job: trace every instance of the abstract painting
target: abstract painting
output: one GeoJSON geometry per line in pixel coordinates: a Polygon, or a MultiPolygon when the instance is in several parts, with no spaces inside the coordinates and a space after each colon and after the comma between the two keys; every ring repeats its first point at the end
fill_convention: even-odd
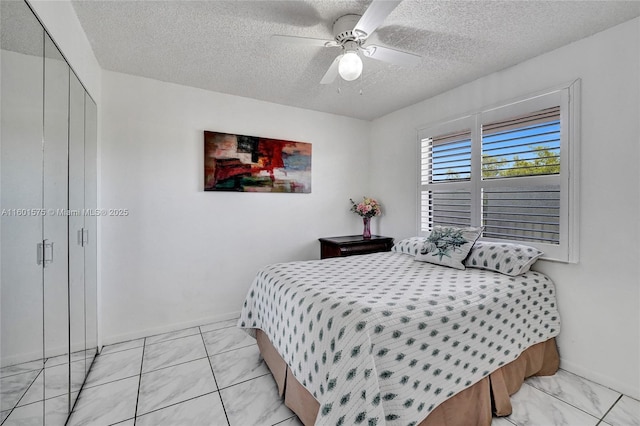
{"type": "Polygon", "coordinates": [[[268,192],[295,193],[311,193],[311,144],[307,143],[250,136],[238,135],[208,131],[204,131],[204,172],[205,176],[204,191],[268,192]]]}

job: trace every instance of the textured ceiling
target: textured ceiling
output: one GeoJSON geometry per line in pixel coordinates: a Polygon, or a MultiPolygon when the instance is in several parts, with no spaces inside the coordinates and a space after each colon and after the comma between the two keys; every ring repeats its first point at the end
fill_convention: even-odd
{"type": "Polygon", "coordinates": [[[402,67],[365,58],[362,78],[350,83],[337,78],[333,85],[318,84],[339,50],[331,48],[276,44],[269,37],[276,34],[332,39],[332,25],[336,18],[348,13],[363,14],[371,0],[337,1],[102,1],[75,0],[73,5],[101,66],[105,69],[272,102],[370,120],[618,24],[640,15],[640,1],[447,1],[405,0],[391,13],[369,41],[420,55],[423,59],[417,67],[402,67]]]}

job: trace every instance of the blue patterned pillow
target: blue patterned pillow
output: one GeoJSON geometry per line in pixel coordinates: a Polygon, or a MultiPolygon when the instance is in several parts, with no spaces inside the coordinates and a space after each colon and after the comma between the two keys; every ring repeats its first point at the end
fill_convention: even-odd
{"type": "Polygon", "coordinates": [[[408,254],[413,256],[417,255],[419,250],[424,244],[426,237],[411,237],[402,240],[394,245],[390,251],[408,254]]]}
{"type": "Polygon", "coordinates": [[[467,267],[491,270],[511,276],[515,276],[527,272],[536,260],[545,253],[535,248],[529,246],[511,243],[506,243],[484,242],[478,241],[474,245],[464,263],[467,267]]]}
{"type": "Polygon", "coordinates": [[[416,256],[416,260],[447,266],[463,270],[465,269],[463,262],[475,242],[479,237],[483,228],[468,227],[464,228],[439,226],[434,226],[430,234],[416,256]]]}

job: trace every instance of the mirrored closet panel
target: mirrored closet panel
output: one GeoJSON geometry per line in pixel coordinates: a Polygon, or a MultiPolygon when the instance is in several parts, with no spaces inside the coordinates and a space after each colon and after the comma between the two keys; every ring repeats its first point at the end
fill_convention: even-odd
{"type": "Polygon", "coordinates": [[[97,208],[96,173],[97,107],[25,1],[1,1],[0,6],[1,31],[0,190],[0,207],[2,211],[0,226],[0,424],[64,425],[71,411],[97,352],[97,292],[96,217],[85,214],[97,208]]]}
{"type": "MultiPolygon", "coordinates": [[[[69,222],[69,308],[70,332],[71,367],[71,392],[78,392],[84,380],[85,366],[84,281],[84,251],[82,243],[83,239],[84,215],[69,215],[69,222]]],[[[75,75],[71,72],[70,81],[69,128],[69,205],[70,211],[81,211],[84,207],[84,89],[75,75]]]]}
{"type": "MultiPolygon", "coordinates": [[[[1,87],[0,98],[0,203],[2,210],[0,222],[0,418],[3,422],[21,402],[33,383],[42,373],[44,365],[44,328],[43,267],[36,262],[36,244],[43,242],[43,220],[41,214],[27,215],[23,208],[43,208],[43,155],[44,31],[29,9],[23,3],[1,2],[0,18],[0,68],[1,87]]],[[[43,421],[43,402],[29,409],[29,415],[37,425],[43,421]]],[[[41,402],[44,398],[44,389],[30,391],[30,396],[41,402]]]]}
{"type": "MultiPolygon", "coordinates": [[[[84,215],[84,241],[83,245],[84,251],[84,289],[85,359],[85,378],[98,351],[98,345],[97,276],[97,215],[84,215]]],[[[97,182],[97,105],[85,91],[84,96],[85,101],[84,130],[84,204],[86,208],[97,209],[98,205],[97,182]]]]}

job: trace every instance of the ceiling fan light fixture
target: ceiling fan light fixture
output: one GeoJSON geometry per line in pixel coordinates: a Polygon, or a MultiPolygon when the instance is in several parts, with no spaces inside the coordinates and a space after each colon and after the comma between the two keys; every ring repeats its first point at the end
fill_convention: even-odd
{"type": "Polygon", "coordinates": [[[356,51],[347,51],[339,61],[338,70],[339,75],[346,81],[352,81],[356,79],[362,74],[363,64],[361,59],[358,55],[356,51]]]}

